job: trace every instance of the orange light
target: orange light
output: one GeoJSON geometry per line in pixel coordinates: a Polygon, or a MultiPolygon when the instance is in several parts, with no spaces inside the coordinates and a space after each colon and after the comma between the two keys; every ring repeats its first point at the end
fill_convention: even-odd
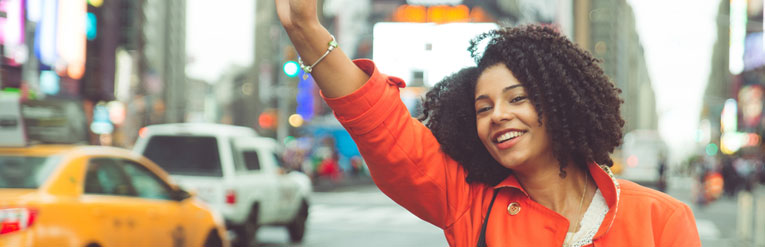
{"type": "Polygon", "coordinates": [[[261,113],[258,118],[258,124],[259,124],[261,128],[267,129],[271,129],[275,127],[276,123],[276,119],[275,112],[271,111],[267,111],[262,113],[261,113]]]}
{"type": "Polygon", "coordinates": [[[468,7],[464,5],[459,5],[445,9],[447,10],[446,19],[447,21],[456,22],[466,22],[470,21],[470,11],[468,7]]]}
{"type": "Polygon", "coordinates": [[[760,136],[757,134],[753,133],[749,133],[748,135],[748,139],[747,146],[755,146],[759,144],[760,142],[760,136]]]}
{"type": "Polygon", "coordinates": [[[433,22],[440,23],[444,23],[448,21],[448,17],[447,15],[449,7],[447,6],[431,6],[433,7],[429,7],[427,11],[427,15],[428,21],[433,22]]]}
{"type": "Polygon", "coordinates": [[[416,22],[420,23],[425,22],[446,23],[451,22],[468,22],[472,20],[475,21],[485,21],[489,19],[482,10],[472,13],[469,7],[462,5],[451,6],[445,5],[429,6],[429,7],[417,5],[406,5],[406,4],[398,7],[392,15],[392,20],[396,22],[416,22]]]}
{"type": "Polygon", "coordinates": [[[480,7],[474,7],[470,12],[470,19],[474,22],[493,22],[493,21],[485,11],[480,7]]]}
{"type": "Polygon", "coordinates": [[[416,6],[408,5],[408,6],[404,8],[404,12],[405,20],[408,22],[425,22],[427,19],[426,8],[422,6],[416,6]]]}
{"type": "Polygon", "coordinates": [[[143,128],[140,128],[138,132],[139,136],[139,137],[144,138],[146,137],[147,128],[145,127],[141,127],[143,128]]]}

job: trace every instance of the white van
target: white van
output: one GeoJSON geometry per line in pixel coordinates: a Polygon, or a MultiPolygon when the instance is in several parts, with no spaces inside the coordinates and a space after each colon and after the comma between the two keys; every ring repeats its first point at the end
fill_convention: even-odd
{"type": "Polygon", "coordinates": [[[245,127],[219,124],[180,123],[148,126],[139,133],[139,138],[134,147],[134,151],[142,154],[166,170],[178,184],[197,193],[200,198],[222,213],[236,245],[249,246],[256,236],[258,225],[285,225],[292,241],[301,241],[304,234],[309,205],[308,198],[312,190],[310,180],[305,174],[295,171],[287,171],[281,167],[278,155],[280,147],[274,139],[257,136],[254,130],[245,127]]]}
{"type": "Polygon", "coordinates": [[[648,186],[661,186],[662,178],[659,171],[659,167],[662,162],[666,162],[667,146],[656,130],[634,130],[624,135],[624,142],[621,151],[623,170],[619,176],[625,179],[648,186]]]}

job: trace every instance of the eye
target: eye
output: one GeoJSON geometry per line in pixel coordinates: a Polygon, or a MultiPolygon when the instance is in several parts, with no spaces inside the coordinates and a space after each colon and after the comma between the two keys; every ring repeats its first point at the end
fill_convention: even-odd
{"type": "Polygon", "coordinates": [[[511,103],[515,103],[520,102],[528,98],[525,96],[517,96],[510,100],[511,103]]]}
{"type": "Polygon", "coordinates": [[[481,107],[476,110],[476,113],[479,114],[490,110],[492,108],[490,107],[486,106],[488,107],[481,107]]]}

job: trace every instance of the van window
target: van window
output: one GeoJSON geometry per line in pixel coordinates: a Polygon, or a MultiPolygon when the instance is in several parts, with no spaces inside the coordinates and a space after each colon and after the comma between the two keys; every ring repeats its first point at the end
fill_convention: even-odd
{"type": "Polygon", "coordinates": [[[222,171],[217,141],[215,137],[190,136],[163,136],[160,135],[151,137],[147,145],[143,154],[145,156],[157,164],[169,173],[175,175],[212,176],[222,177],[222,171]]]}
{"type": "Polygon", "coordinates": [[[244,158],[245,164],[248,170],[261,170],[260,165],[258,153],[255,151],[245,151],[242,153],[244,158]]]}

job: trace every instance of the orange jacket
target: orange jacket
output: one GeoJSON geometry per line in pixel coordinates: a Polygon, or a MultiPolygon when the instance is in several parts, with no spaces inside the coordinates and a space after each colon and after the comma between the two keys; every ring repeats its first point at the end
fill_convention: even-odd
{"type": "MultiPolygon", "coordinates": [[[[325,98],[340,122],[350,133],[368,164],[369,170],[376,184],[385,194],[420,218],[444,230],[448,243],[452,246],[476,246],[480,230],[495,188],[501,188],[493,207],[487,229],[486,240],[488,246],[562,246],[569,226],[568,220],[559,214],[531,200],[513,175],[493,187],[480,183],[470,184],[465,182],[466,173],[460,165],[442,152],[439,144],[428,128],[412,117],[400,99],[398,88],[406,85],[401,79],[380,74],[371,60],[355,60],[356,65],[370,75],[370,79],[359,89],[350,95],[337,98],[325,98]],[[520,210],[514,215],[509,214],[508,205],[514,202],[520,204],[520,210]]],[[[590,246],[700,246],[700,240],[692,212],[687,205],[663,193],[649,189],[628,181],[615,179],[608,168],[593,163],[588,166],[591,174],[605,198],[609,210],[590,246]]]]}

